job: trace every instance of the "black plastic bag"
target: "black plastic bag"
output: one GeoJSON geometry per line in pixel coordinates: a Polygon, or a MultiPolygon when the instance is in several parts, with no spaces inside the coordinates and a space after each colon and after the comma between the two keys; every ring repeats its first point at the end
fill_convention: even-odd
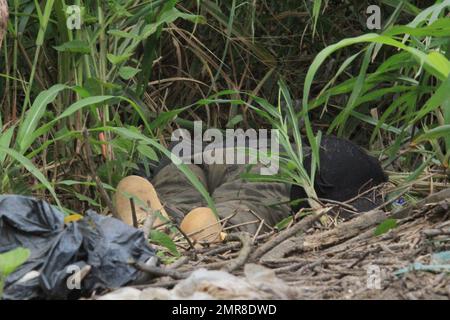
{"type": "Polygon", "coordinates": [[[91,211],[87,212],[83,219],[65,226],[63,213],[47,203],[27,196],[0,196],[0,254],[18,247],[28,248],[31,252],[29,260],[6,279],[3,299],[65,299],[88,295],[99,290],[116,288],[134,283],[145,276],[130,264],[130,260],[144,263],[148,262],[150,258],[155,257],[155,252],[148,244],[142,231],[129,226],[117,219],[99,215],[91,211]],[[88,264],[92,269],[83,280],[80,290],[73,290],[67,283],[74,270],[83,268],[88,264]],[[23,282],[25,274],[29,280],[23,282]]]}

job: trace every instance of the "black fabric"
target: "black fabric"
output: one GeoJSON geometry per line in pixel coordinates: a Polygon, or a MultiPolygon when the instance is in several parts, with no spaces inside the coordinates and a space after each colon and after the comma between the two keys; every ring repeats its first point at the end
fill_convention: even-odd
{"type": "MultiPolygon", "coordinates": [[[[352,142],[332,136],[324,136],[321,141],[321,145],[319,154],[320,160],[320,169],[316,175],[315,185],[314,187],[319,199],[328,199],[343,202],[352,199],[367,190],[388,180],[377,159],[369,155],[361,148],[352,142]]],[[[296,200],[308,198],[304,189],[298,186],[292,186],[291,191],[291,200],[294,204],[292,209],[296,212],[300,209],[308,206],[307,202],[295,203],[296,200]]],[[[377,205],[377,201],[372,201],[367,198],[362,198],[355,201],[352,205],[360,212],[368,211],[377,205]]],[[[311,157],[307,156],[304,161],[305,169],[310,173],[311,161],[311,157]]]]}
{"type": "Polygon", "coordinates": [[[92,211],[87,212],[84,218],[77,222],[64,225],[64,214],[44,201],[28,197],[18,196],[0,196],[0,253],[8,251],[18,247],[28,248],[31,252],[30,259],[6,279],[3,299],[60,299],[75,298],[81,295],[88,295],[94,291],[109,288],[117,288],[134,282],[143,277],[142,273],[129,264],[130,259],[143,263],[155,256],[155,252],[148,244],[142,231],[133,228],[116,219],[99,215],[92,211]],[[77,265],[80,269],[89,264],[93,268],[83,280],[80,292],[75,292],[67,287],[67,279],[72,273],[66,268],[77,265]],[[31,271],[39,271],[39,276],[29,281],[19,283],[18,281],[31,271]]]}

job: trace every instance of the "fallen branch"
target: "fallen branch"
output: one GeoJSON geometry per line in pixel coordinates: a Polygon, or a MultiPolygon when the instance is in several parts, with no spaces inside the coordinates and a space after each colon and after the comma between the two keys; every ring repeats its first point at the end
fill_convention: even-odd
{"type": "Polygon", "coordinates": [[[189,275],[188,273],[184,273],[176,271],[172,269],[164,268],[153,266],[148,265],[138,262],[133,262],[132,264],[139,270],[149,274],[153,276],[161,277],[166,276],[170,277],[176,280],[186,279],[189,275]]]}
{"type": "Polygon", "coordinates": [[[195,247],[188,235],[187,236],[185,232],[181,231],[183,230],[176,224],[174,224],[174,226],[185,239],[187,241],[190,248],[193,252],[195,256],[195,247]]]}
{"type": "Polygon", "coordinates": [[[198,250],[197,252],[200,254],[207,256],[213,256],[218,254],[222,254],[222,253],[227,251],[236,249],[240,247],[242,245],[238,243],[228,243],[230,244],[225,244],[217,247],[211,248],[203,248],[198,250]]]}
{"type": "Polygon", "coordinates": [[[426,229],[422,231],[423,234],[428,237],[433,237],[443,235],[448,236],[446,235],[450,235],[450,228],[446,228],[444,229],[426,229]]]}
{"type": "Polygon", "coordinates": [[[247,261],[251,253],[252,247],[252,239],[249,234],[244,232],[239,233],[231,234],[227,236],[227,241],[239,241],[242,243],[242,247],[237,258],[229,262],[223,269],[229,272],[236,270],[243,266],[247,261]]]}
{"type": "Polygon", "coordinates": [[[190,261],[191,258],[189,256],[185,256],[178,259],[178,260],[171,264],[167,266],[167,270],[168,269],[174,270],[177,269],[186,264],[190,261]]]}
{"type": "Polygon", "coordinates": [[[356,236],[366,229],[374,226],[386,219],[386,214],[382,211],[369,211],[347,222],[340,224],[332,230],[305,236],[301,236],[289,239],[274,248],[265,254],[262,258],[262,260],[271,260],[284,258],[284,257],[293,252],[298,252],[309,251],[334,245],[356,236]]]}
{"type": "Polygon", "coordinates": [[[256,260],[263,256],[266,253],[279,245],[286,240],[297,234],[297,233],[306,231],[310,226],[322,216],[332,208],[326,208],[315,214],[306,217],[292,227],[288,229],[283,231],[273,239],[258,248],[255,252],[250,258],[252,260],[256,260]]]}
{"type": "MultiPolygon", "coordinates": [[[[301,252],[330,247],[348,240],[353,241],[351,238],[358,239],[365,238],[373,234],[373,230],[365,230],[374,227],[389,217],[385,212],[378,210],[373,210],[362,214],[351,220],[343,223],[331,230],[307,236],[296,237],[288,240],[272,249],[263,256],[262,260],[272,260],[282,258],[293,252],[301,252]]],[[[397,219],[404,219],[413,215],[416,210],[423,209],[432,204],[436,206],[429,211],[432,213],[439,213],[447,210],[448,206],[447,202],[450,197],[450,188],[441,191],[426,198],[414,205],[401,210],[390,216],[397,219]]],[[[342,246],[345,247],[347,243],[342,246]]]]}

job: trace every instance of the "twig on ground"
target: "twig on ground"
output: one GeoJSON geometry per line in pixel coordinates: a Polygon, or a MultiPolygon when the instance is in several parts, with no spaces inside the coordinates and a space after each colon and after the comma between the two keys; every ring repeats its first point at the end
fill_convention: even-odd
{"type": "Polygon", "coordinates": [[[353,202],[359,199],[367,194],[368,194],[380,188],[380,185],[379,185],[372,187],[368,189],[363,192],[360,193],[354,197],[345,201],[343,202],[348,205],[353,202]]]}
{"type": "Polygon", "coordinates": [[[368,228],[376,225],[381,222],[386,218],[386,214],[382,211],[370,211],[353,219],[343,223],[332,229],[327,231],[305,236],[305,235],[289,239],[283,243],[273,248],[261,257],[264,259],[271,259],[282,258],[292,252],[313,250],[334,245],[361,234],[361,232],[368,228]]]}
{"type": "Polygon", "coordinates": [[[296,273],[301,274],[308,270],[311,270],[316,267],[323,264],[324,263],[326,259],[324,257],[317,260],[302,267],[301,268],[301,269],[296,273]]]}
{"type": "Polygon", "coordinates": [[[178,284],[179,280],[167,280],[169,281],[160,282],[156,282],[152,283],[135,285],[129,287],[134,288],[140,290],[144,290],[148,288],[171,288],[178,284]]]}
{"type": "Polygon", "coordinates": [[[252,221],[245,222],[238,224],[234,225],[224,228],[223,227],[223,231],[226,231],[238,228],[246,225],[255,224],[259,222],[259,220],[254,220],[252,221]]]}
{"type": "Polygon", "coordinates": [[[370,251],[366,251],[366,252],[354,262],[349,266],[349,269],[351,269],[357,265],[361,262],[371,253],[370,251]]]}
{"type": "MultiPolygon", "coordinates": [[[[155,213],[154,210],[150,209],[150,212],[146,218],[143,225],[143,231],[146,238],[147,239],[148,239],[150,234],[153,229],[153,226],[157,218],[155,213]]],[[[150,208],[150,206],[148,203],[148,208],[150,208]]]]}
{"type": "Polygon", "coordinates": [[[323,202],[339,206],[350,211],[352,211],[352,213],[357,213],[358,211],[355,207],[345,202],[342,202],[334,200],[322,198],[319,199],[323,202]]]}
{"type": "Polygon", "coordinates": [[[189,256],[183,256],[173,263],[167,266],[167,269],[175,270],[189,262],[190,258],[189,256]]]}
{"type": "Polygon", "coordinates": [[[442,235],[450,235],[450,228],[445,228],[447,229],[426,229],[422,231],[423,234],[428,237],[432,237],[442,235]]]}
{"type": "Polygon", "coordinates": [[[303,232],[307,230],[310,226],[322,216],[332,208],[324,208],[319,212],[315,214],[306,217],[292,227],[288,229],[283,231],[273,239],[264,244],[257,249],[251,257],[251,260],[257,260],[261,257],[266,253],[286,240],[295,235],[299,232],[303,232]]]}
{"type": "Polygon", "coordinates": [[[220,254],[227,251],[239,248],[242,245],[239,243],[229,243],[218,247],[210,248],[206,248],[198,250],[198,253],[200,253],[207,256],[212,256],[218,254],[220,254]]]}
{"type": "Polygon", "coordinates": [[[252,240],[249,234],[244,232],[237,233],[228,235],[227,240],[230,241],[240,241],[242,244],[242,248],[239,253],[239,256],[235,259],[229,262],[223,269],[229,272],[231,272],[238,269],[244,265],[248,259],[250,255],[252,248],[252,240]]]}
{"type": "Polygon", "coordinates": [[[278,275],[283,273],[295,271],[304,266],[305,266],[305,262],[297,262],[285,266],[279,267],[274,269],[274,272],[278,275]]]}
{"type": "Polygon", "coordinates": [[[190,248],[193,250],[193,251],[195,255],[195,247],[188,235],[185,234],[177,224],[174,224],[174,226],[186,240],[188,243],[190,248]]]}
{"type": "Polygon", "coordinates": [[[132,218],[133,226],[136,228],[138,228],[138,224],[136,210],[135,203],[133,198],[131,198],[129,199],[132,213],[132,218]]]}
{"type": "Polygon", "coordinates": [[[267,223],[266,223],[264,219],[260,217],[257,213],[250,209],[249,208],[249,212],[256,217],[259,221],[263,221],[264,225],[270,230],[274,230],[274,228],[267,223]]]}
{"type": "Polygon", "coordinates": [[[252,244],[254,244],[255,243],[257,238],[261,231],[264,224],[264,220],[262,220],[252,239],[252,244]]]}
{"type": "Polygon", "coordinates": [[[152,275],[155,276],[160,277],[167,276],[177,280],[184,279],[185,279],[190,275],[187,273],[183,273],[176,271],[172,269],[164,268],[153,266],[148,265],[138,262],[132,262],[133,265],[139,270],[152,275]]]}

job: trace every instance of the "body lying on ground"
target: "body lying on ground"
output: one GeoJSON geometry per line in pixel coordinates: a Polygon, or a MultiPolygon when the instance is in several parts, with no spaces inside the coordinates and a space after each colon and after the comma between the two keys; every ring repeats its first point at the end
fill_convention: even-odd
{"type": "MultiPolygon", "coordinates": [[[[251,166],[244,164],[188,164],[189,169],[194,173],[214,200],[219,218],[229,226],[235,226],[236,230],[245,231],[255,234],[258,229],[266,229],[295,213],[301,208],[308,205],[306,192],[300,187],[276,182],[253,182],[242,178],[242,173],[260,173],[262,163],[251,166]],[[300,198],[303,202],[297,203],[300,198]]],[[[147,205],[175,223],[183,225],[184,217],[197,215],[201,225],[206,226],[210,221],[205,211],[211,213],[204,198],[170,159],[163,159],[149,182],[145,178],[133,176],[127,177],[119,184],[116,195],[116,201],[119,214],[126,223],[133,224],[130,196],[137,197],[139,202],[147,205]]],[[[320,169],[316,176],[314,187],[319,198],[337,201],[345,201],[355,198],[365,191],[386,181],[386,177],[378,161],[352,142],[331,136],[322,137],[320,152],[320,169]]],[[[363,197],[354,200],[351,204],[359,212],[370,210],[378,205],[376,198],[363,197]]],[[[139,220],[144,220],[149,213],[144,207],[137,205],[135,211],[139,220]]],[[[310,163],[308,148],[304,147],[304,162],[305,168],[309,171],[310,163]]]]}

